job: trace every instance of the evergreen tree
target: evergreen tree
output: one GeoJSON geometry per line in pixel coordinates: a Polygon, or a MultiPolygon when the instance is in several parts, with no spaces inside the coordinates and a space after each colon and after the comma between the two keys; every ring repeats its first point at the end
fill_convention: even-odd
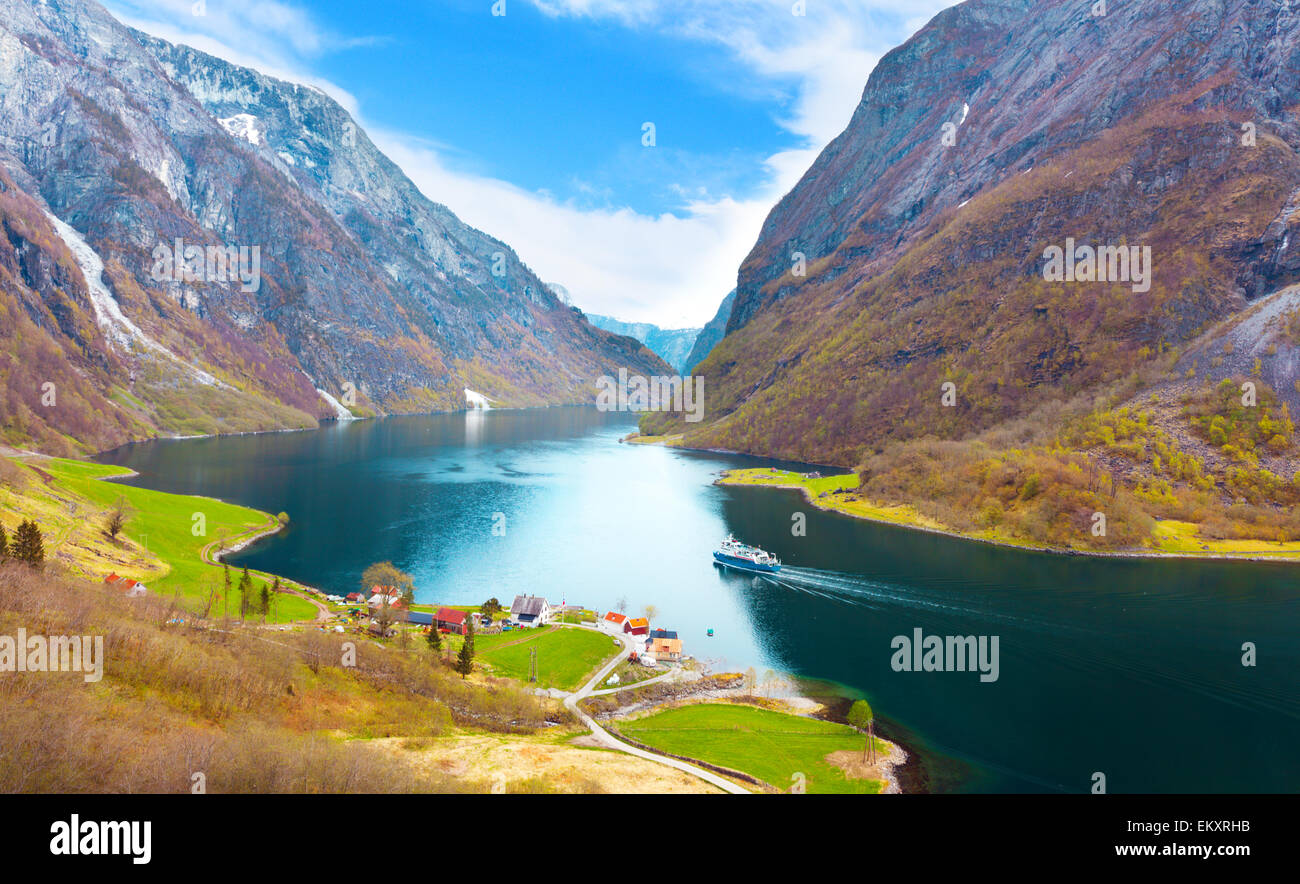
{"type": "Polygon", "coordinates": [[[44,561],[44,553],[43,540],[40,530],[32,520],[24,520],[20,525],[15,533],[13,548],[11,553],[12,557],[24,562],[34,568],[40,567],[44,561]]]}
{"type": "Polygon", "coordinates": [[[472,672],[474,652],[474,633],[472,619],[466,618],[466,630],[460,651],[456,667],[456,671],[460,673],[463,678],[472,672]]]}
{"type": "Polygon", "coordinates": [[[435,619],[426,638],[427,647],[437,655],[441,650],[442,644],[441,636],[437,627],[437,623],[435,619]]]}
{"type": "Polygon", "coordinates": [[[0,563],[2,563],[8,558],[9,552],[9,547],[7,535],[2,524],[0,524],[0,563]]]}
{"type": "Polygon", "coordinates": [[[271,596],[270,590],[267,584],[263,583],[260,592],[260,611],[264,621],[269,612],[271,596]]]}
{"type": "Polygon", "coordinates": [[[240,611],[241,619],[246,619],[250,605],[250,595],[252,587],[252,580],[247,567],[245,567],[241,576],[238,588],[240,595],[240,611]]]}
{"type": "Polygon", "coordinates": [[[223,609],[225,616],[228,616],[229,602],[231,591],[231,579],[229,565],[223,562],[224,583],[223,602],[223,609]]]}

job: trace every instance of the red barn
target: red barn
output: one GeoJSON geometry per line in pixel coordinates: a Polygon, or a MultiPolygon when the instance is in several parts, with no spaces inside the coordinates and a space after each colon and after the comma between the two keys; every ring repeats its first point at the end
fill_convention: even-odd
{"type": "Polygon", "coordinates": [[[464,611],[440,606],[435,616],[436,626],[440,631],[462,635],[466,635],[466,615],[464,611]]]}
{"type": "Polygon", "coordinates": [[[650,625],[647,618],[630,618],[624,625],[624,632],[629,634],[643,636],[647,635],[650,629],[650,625]]]}

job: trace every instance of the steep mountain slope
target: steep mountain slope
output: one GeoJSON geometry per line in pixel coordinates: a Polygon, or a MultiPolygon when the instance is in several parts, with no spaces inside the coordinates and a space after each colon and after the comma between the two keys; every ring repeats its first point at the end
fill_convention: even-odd
{"type": "Polygon", "coordinates": [[[1180,344],[1258,296],[1300,276],[1300,165],[1296,107],[1300,99],[1300,18],[1272,0],[1113,3],[1104,18],[1065,0],[973,0],[944,12],[876,67],[849,126],[769,215],[757,244],[742,266],[728,336],[700,368],[710,379],[709,424],[691,434],[697,442],[854,465],[888,439],[974,431],[1125,374],[1159,350],[1180,344]],[[1071,237],[1079,243],[1152,246],[1154,277],[1147,293],[1128,284],[1047,282],[1042,274],[1044,249],[1071,237]],[[959,387],[958,406],[943,408],[939,390],[946,379],[959,387]],[[795,276],[795,252],[806,255],[806,276],[795,276]],[[1246,122],[1254,125],[1255,145],[1242,145],[1246,122]]]}
{"type": "MultiPolygon", "coordinates": [[[[773,209],[741,269],[727,336],[695,371],[708,379],[706,422],[693,428],[668,415],[646,416],[645,432],[686,432],[685,442],[864,468],[864,486],[895,500],[928,494],[922,476],[953,477],[951,519],[990,500],[1005,510],[986,455],[1033,441],[1054,445],[1075,415],[1129,401],[1138,391],[1171,378],[1179,349],[1300,276],[1300,16],[1281,0],[1170,0],[1109,4],[1105,16],[1071,0],[972,0],[945,11],[876,66],[848,128],[826,148],[796,187],[773,209]],[[1048,272],[1049,247],[1150,247],[1150,281],[1066,281],[1048,272]],[[965,474],[953,449],[931,449],[923,468],[915,462],[920,448],[896,445],[926,439],[988,443],[965,474]]],[[[1294,376],[1265,364],[1258,371],[1293,408],[1299,402],[1294,376]]],[[[1074,531],[1098,492],[1091,479],[1064,508],[1074,531]]],[[[1252,502],[1225,474],[1202,478],[1227,501],[1252,502]]],[[[1259,358],[1295,367],[1283,340],[1259,358]]],[[[1102,455],[1085,432],[1069,437],[1075,451],[1102,455]]],[[[1290,433],[1279,433],[1281,451],[1296,451],[1290,433]]],[[[1281,506],[1290,490],[1261,498],[1281,506]]],[[[1170,400],[1171,411],[1200,406],[1170,400]]],[[[1249,458],[1240,470],[1264,469],[1249,458]]]]}
{"type": "Polygon", "coordinates": [[[0,295],[6,313],[20,311],[49,338],[42,343],[90,366],[67,375],[60,406],[32,405],[34,377],[25,362],[32,333],[6,350],[5,403],[21,402],[20,429],[5,410],[6,439],[17,444],[102,447],[157,432],[210,432],[310,425],[338,413],[340,399],[361,413],[463,408],[468,386],[507,406],[590,401],[593,378],[624,367],[654,373],[666,367],[651,352],[592,327],[552,295],[507,246],[462,224],[448,210],[425,199],[336,103],[314,89],[289,84],[133,33],[90,0],[0,1],[0,160],[14,195],[8,237],[10,270],[0,295]],[[110,402],[111,417],[87,417],[110,402]],[[34,307],[45,303],[57,322],[34,307]]]}
{"type": "Polygon", "coordinates": [[[596,327],[637,340],[662,358],[679,374],[683,372],[686,359],[701,329],[696,328],[678,329],[664,329],[650,323],[628,323],[606,316],[587,313],[586,318],[596,327]]]}
{"type": "Polygon", "coordinates": [[[725,335],[727,327],[733,308],[736,294],[734,288],[722,301],[715,315],[699,332],[683,365],[684,373],[690,373],[698,363],[702,362],[725,335]]]}

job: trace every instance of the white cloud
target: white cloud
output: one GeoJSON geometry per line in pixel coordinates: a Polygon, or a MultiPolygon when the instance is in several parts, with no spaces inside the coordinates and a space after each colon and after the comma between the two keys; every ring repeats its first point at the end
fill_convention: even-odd
{"type": "Polygon", "coordinates": [[[363,111],[346,91],[310,74],[310,57],[349,44],[325,32],[298,8],[270,0],[225,0],[210,2],[203,18],[190,15],[191,0],[110,0],[110,8],[139,28],[283,78],[316,85],[341,101],[381,147],[430,198],[449,207],[467,222],[510,244],[543,280],[564,285],[581,308],[631,321],[651,321],[663,326],[699,325],[711,318],[720,300],[735,284],[735,272],[754,243],[769,208],[795,184],[823,147],[845,127],[879,56],[950,2],[937,0],[805,0],[806,16],[790,15],[793,1],[769,0],[530,0],[549,16],[606,20],[627,28],[651,30],[715,49],[751,71],[756,84],[794,85],[789,113],[777,122],[796,137],[801,146],[767,157],[765,185],[745,196],[690,201],[691,182],[682,182],[683,205],[676,213],[653,216],[626,209],[589,209],[453,167],[428,139],[428,134],[379,131],[365,124],[363,111]]]}
{"type": "Polygon", "coordinates": [[[770,204],[763,200],[740,202],[730,199],[686,205],[682,218],[669,214],[651,216],[628,210],[592,210],[573,206],[495,179],[471,176],[447,168],[436,153],[404,135],[380,130],[369,132],[376,145],[401,166],[421,190],[452,208],[464,221],[510,244],[543,280],[563,285],[580,308],[633,321],[650,321],[666,327],[696,326],[710,319],[722,297],[733,287],[739,260],[753,244],[770,204]]]}

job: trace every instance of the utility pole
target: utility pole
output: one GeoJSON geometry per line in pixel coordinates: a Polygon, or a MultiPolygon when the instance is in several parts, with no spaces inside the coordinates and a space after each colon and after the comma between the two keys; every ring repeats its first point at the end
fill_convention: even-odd
{"type": "Polygon", "coordinates": [[[538,674],[537,649],[535,648],[530,649],[530,659],[529,682],[531,683],[537,681],[538,674]]]}

